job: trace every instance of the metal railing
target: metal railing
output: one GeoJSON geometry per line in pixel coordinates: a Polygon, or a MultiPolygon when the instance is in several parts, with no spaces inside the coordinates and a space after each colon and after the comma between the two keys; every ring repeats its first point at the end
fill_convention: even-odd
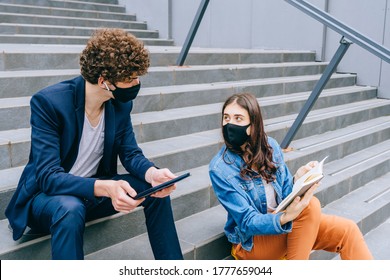
{"type": "Polygon", "coordinates": [[[319,9],[313,5],[303,0],[284,0],[288,3],[292,5],[300,10],[333,30],[346,38],[356,44],[362,47],[378,57],[382,59],[388,63],[390,63],[390,50],[381,45],[364,35],[340,21],[335,18],[328,13],[323,11],[319,9]]]}
{"type": "Polygon", "coordinates": [[[199,7],[192,24],[185,41],[183,45],[182,49],[177,60],[176,65],[181,66],[183,66],[184,63],[196,34],[199,26],[203,18],[205,12],[209,3],[209,0],[202,0],[199,7]]]}
{"type": "Polygon", "coordinates": [[[320,79],[315,86],[312,92],[292,125],[280,145],[283,148],[287,148],[290,144],[296,134],[318,98],[333,73],[342,59],[349,47],[350,43],[355,43],[390,64],[390,50],[389,50],[370,39],[366,36],[351,28],[338,20],[329,14],[302,0],[284,0],[287,2],[338,33],[343,36],[340,42],[340,45],[327,67],[325,69],[320,79]]]}
{"type": "MultiPolygon", "coordinates": [[[[303,0],[284,0],[287,2],[341,35],[340,45],[333,57],[325,69],[323,73],[303,107],[281,143],[281,148],[287,148],[290,144],[296,134],[329,80],[331,76],[334,72],[351,44],[354,43],[362,47],[376,56],[388,63],[390,63],[390,50],[372,40],[366,36],[353,29],[335,18],[328,13],[321,10],[309,3],[303,0]]],[[[184,64],[186,58],[201,21],[209,3],[209,0],[202,0],[199,7],[176,64],[180,66],[184,64]]]]}

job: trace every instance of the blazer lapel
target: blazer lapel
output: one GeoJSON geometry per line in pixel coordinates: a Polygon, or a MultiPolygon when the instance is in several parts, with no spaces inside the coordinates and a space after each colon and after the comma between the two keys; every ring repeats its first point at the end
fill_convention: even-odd
{"type": "Polygon", "coordinates": [[[85,80],[80,76],[75,79],[75,89],[73,93],[74,95],[74,106],[76,121],[75,133],[76,133],[77,140],[72,143],[71,151],[69,159],[64,162],[64,167],[66,172],[68,172],[76,161],[78,154],[79,144],[81,139],[84,121],[85,111],[85,80]]]}
{"type": "Polygon", "coordinates": [[[105,104],[105,126],[104,145],[103,160],[102,158],[103,164],[103,169],[105,173],[109,173],[110,171],[110,164],[112,155],[112,151],[114,143],[115,131],[115,116],[114,107],[111,100],[108,100],[105,104]]]}
{"type": "Polygon", "coordinates": [[[83,78],[82,81],[79,81],[76,86],[77,87],[76,91],[75,102],[76,111],[77,133],[77,143],[80,143],[83,127],[85,115],[85,82],[83,78]]]}

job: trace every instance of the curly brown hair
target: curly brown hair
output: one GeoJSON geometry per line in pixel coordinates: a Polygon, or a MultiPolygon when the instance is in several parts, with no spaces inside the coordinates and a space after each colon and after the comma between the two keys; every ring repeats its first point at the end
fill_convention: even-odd
{"type": "Polygon", "coordinates": [[[129,82],[133,76],[140,76],[146,74],[150,63],[149,52],[144,48],[144,44],[133,35],[121,29],[111,28],[97,29],[90,38],[80,56],[81,75],[89,82],[96,85],[100,76],[114,84],[121,82],[129,82]]]}

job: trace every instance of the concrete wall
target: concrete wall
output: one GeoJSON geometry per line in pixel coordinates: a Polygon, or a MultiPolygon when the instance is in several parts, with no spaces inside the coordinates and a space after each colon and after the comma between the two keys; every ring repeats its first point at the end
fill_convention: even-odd
{"type": "MultiPolygon", "coordinates": [[[[329,12],[337,18],[378,43],[383,45],[390,49],[390,0],[376,0],[372,1],[360,0],[331,0],[329,3],[329,12]]],[[[352,72],[358,73],[358,84],[379,86],[378,97],[383,97],[390,98],[390,71],[389,64],[384,62],[361,47],[353,44],[348,51],[338,69],[339,71],[352,72]]],[[[336,48],[337,41],[341,38],[339,35],[331,30],[328,30],[327,35],[326,54],[326,58],[330,59],[336,48]]]]}
{"type": "Polygon", "coordinates": [[[137,17],[137,20],[146,21],[148,25],[148,29],[153,30],[158,30],[161,38],[171,39],[171,33],[170,29],[172,24],[171,21],[172,16],[170,13],[171,4],[171,0],[118,0],[119,3],[126,6],[127,11],[130,13],[135,13],[137,17]]]}
{"type": "MultiPolygon", "coordinates": [[[[333,31],[326,28],[321,24],[282,0],[211,0],[193,43],[193,47],[249,48],[307,50],[314,50],[317,54],[317,60],[329,61],[338,47],[341,36],[333,31]]],[[[327,11],[343,22],[377,42],[390,48],[390,0],[306,0],[319,8],[327,11]]],[[[135,12],[138,19],[147,21],[149,28],[159,30],[161,38],[173,38],[176,45],[181,46],[186,37],[201,0],[118,0],[127,6],[129,12],[135,12]]],[[[337,71],[358,73],[358,84],[378,86],[378,93],[380,97],[390,98],[390,66],[357,45],[352,44],[337,71]]]]}

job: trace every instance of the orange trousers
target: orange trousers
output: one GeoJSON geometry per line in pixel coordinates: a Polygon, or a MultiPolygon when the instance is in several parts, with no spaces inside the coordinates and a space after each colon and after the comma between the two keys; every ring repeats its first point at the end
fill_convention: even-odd
{"type": "Polygon", "coordinates": [[[260,235],[254,236],[254,246],[250,252],[243,249],[240,244],[233,244],[232,251],[232,256],[236,259],[251,259],[276,260],[280,259],[299,260],[308,260],[312,250],[322,250],[339,253],[341,258],[347,260],[367,260],[373,258],[365,242],[362,234],[356,223],[351,220],[337,216],[322,214],[319,200],[314,197],[309,204],[293,222],[293,227],[291,232],[287,234],[275,235],[260,235]]]}

